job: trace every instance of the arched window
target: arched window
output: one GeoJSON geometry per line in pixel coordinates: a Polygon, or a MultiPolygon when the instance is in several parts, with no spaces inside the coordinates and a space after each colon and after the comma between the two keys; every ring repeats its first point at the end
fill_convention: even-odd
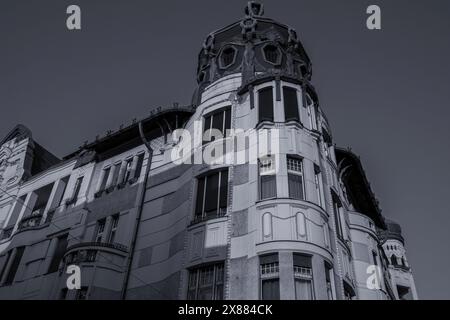
{"type": "Polygon", "coordinates": [[[392,255],[391,258],[391,264],[395,266],[398,265],[398,261],[396,256],[394,255],[392,255]]]}

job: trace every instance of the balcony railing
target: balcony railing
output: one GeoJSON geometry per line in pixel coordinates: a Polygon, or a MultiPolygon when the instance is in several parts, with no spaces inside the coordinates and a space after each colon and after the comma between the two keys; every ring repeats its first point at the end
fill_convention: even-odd
{"type": "MultiPolygon", "coordinates": [[[[115,243],[89,242],[84,242],[73,245],[67,248],[66,253],[64,256],[62,266],[66,266],[71,264],[88,263],[92,263],[98,261],[101,256],[106,257],[104,254],[114,254],[123,257],[125,257],[128,251],[127,247],[121,244],[115,243]]],[[[108,261],[112,261],[113,260],[105,259],[108,261]]]]}
{"type": "Polygon", "coordinates": [[[43,216],[42,212],[37,214],[33,214],[29,216],[24,218],[19,222],[18,226],[18,230],[21,230],[29,228],[33,228],[39,226],[43,216]]]}

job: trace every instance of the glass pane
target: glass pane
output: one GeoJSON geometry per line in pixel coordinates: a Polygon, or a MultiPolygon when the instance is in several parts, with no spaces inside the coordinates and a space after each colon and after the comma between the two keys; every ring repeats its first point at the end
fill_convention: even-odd
{"type": "Polygon", "coordinates": [[[300,121],[299,120],[298,101],[297,97],[297,93],[296,89],[288,87],[283,87],[284,103],[285,117],[285,121],[294,120],[300,121]]]}
{"type": "Polygon", "coordinates": [[[299,300],[312,300],[312,284],[310,280],[296,279],[295,280],[295,285],[296,299],[299,300]]]}
{"type": "Polygon", "coordinates": [[[288,174],[289,188],[289,194],[290,198],[301,200],[304,200],[303,187],[302,176],[295,174],[288,174]]]}
{"type": "Polygon", "coordinates": [[[203,208],[203,199],[205,182],[205,178],[201,178],[198,180],[197,195],[196,204],[196,208],[195,213],[196,217],[200,217],[202,216],[203,208]]]}
{"type": "Polygon", "coordinates": [[[225,131],[224,135],[227,136],[228,136],[227,132],[226,131],[227,129],[231,129],[231,109],[229,108],[227,108],[225,112],[225,131]]]}
{"type": "Polygon", "coordinates": [[[222,209],[220,213],[221,215],[227,213],[222,211],[226,211],[228,196],[227,198],[228,192],[228,171],[221,171],[220,195],[220,201],[219,205],[220,209],[222,209]]]}
{"type": "MultiPolygon", "coordinates": [[[[207,132],[211,127],[211,116],[206,116],[204,122],[204,129],[203,133],[207,132]]],[[[204,140],[203,143],[204,144],[210,141],[204,140]]],[[[209,135],[208,136],[209,138],[209,135]]]]}
{"type": "Polygon", "coordinates": [[[205,206],[205,213],[207,217],[210,217],[217,216],[218,202],[218,193],[219,173],[215,173],[215,174],[208,176],[206,185],[205,206]]]}
{"type": "Polygon", "coordinates": [[[224,117],[224,113],[222,110],[221,112],[215,113],[213,116],[212,129],[216,129],[220,131],[222,133],[222,137],[223,137],[224,117]]]}
{"type": "Polygon", "coordinates": [[[261,178],[261,199],[273,198],[276,197],[276,176],[274,175],[262,175],[261,178]]]}
{"type": "Polygon", "coordinates": [[[280,296],[279,279],[270,279],[266,280],[262,280],[262,300],[280,300],[280,296]]]}
{"type": "Polygon", "coordinates": [[[272,87],[268,87],[268,88],[261,89],[259,92],[259,121],[265,121],[263,120],[273,121],[274,116],[272,115],[274,114],[273,107],[273,92],[272,87]]]}

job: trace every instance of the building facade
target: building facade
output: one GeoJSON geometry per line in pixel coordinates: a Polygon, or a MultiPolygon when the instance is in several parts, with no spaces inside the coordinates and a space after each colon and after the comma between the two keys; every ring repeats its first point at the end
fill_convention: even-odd
{"type": "Polygon", "coordinates": [[[320,107],[317,93],[311,82],[312,73],[311,62],[294,30],[263,15],[263,5],[251,1],[245,9],[244,18],[207,36],[198,57],[197,79],[198,86],[188,107],[176,105],[151,112],[148,117],[85,144],[63,159],[57,158],[36,142],[27,128],[19,124],[0,142],[0,299],[313,299],[330,300],[353,299],[418,299],[399,225],[384,219],[358,157],[350,150],[335,147],[328,120],[320,107]],[[79,267],[82,287],[72,290],[66,285],[73,266],[79,267]],[[205,155],[214,160],[205,162],[205,155]],[[227,153],[219,157],[224,147],[227,153]]]}

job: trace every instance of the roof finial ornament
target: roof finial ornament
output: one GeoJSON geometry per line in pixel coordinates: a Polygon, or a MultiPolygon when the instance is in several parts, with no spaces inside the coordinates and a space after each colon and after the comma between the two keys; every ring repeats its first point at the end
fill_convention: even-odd
{"type": "Polygon", "coordinates": [[[264,15],[264,8],[263,4],[255,1],[249,1],[245,9],[245,13],[247,17],[260,17],[264,15]]]}

